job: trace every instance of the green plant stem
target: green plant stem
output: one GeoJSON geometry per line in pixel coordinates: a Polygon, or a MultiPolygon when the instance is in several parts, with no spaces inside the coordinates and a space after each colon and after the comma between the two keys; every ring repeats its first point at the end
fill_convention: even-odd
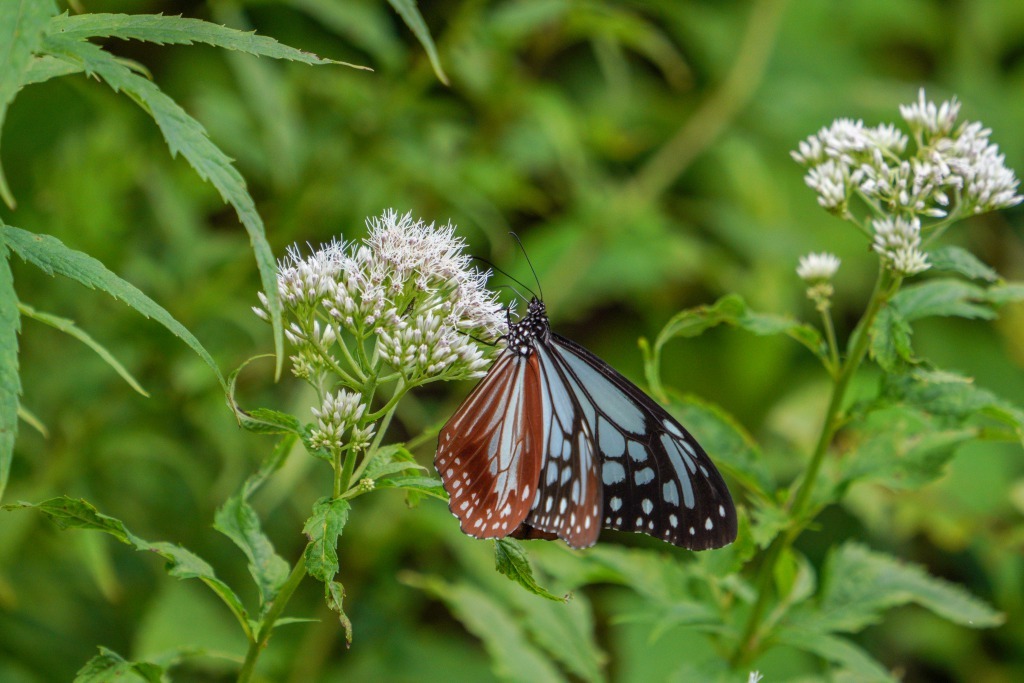
{"type": "Polygon", "coordinates": [[[337,468],[334,482],[333,497],[338,499],[349,487],[351,482],[353,470],[355,466],[356,453],[350,444],[345,450],[345,456],[343,465],[339,468],[339,472],[337,468]]]}
{"type": "Polygon", "coordinates": [[[823,327],[825,331],[827,344],[829,349],[830,367],[830,373],[834,379],[839,371],[840,363],[838,347],[830,306],[822,309],[821,312],[823,327]]]}
{"type": "Polygon", "coordinates": [[[283,612],[293,594],[305,576],[305,551],[303,551],[286,581],[271,604],[270,608],[261,621],[254,640],[250,641],[248,650],[237,680],[238,683],[247,683],[251,680],[258,658],[268,641],[277,620],[283,612]]]}
{"type": "Polygon", "coordinates": [[[373,442],[367,452],[367,456],[363,458],[359,466],[352,475],[353,480],[358,481],[360,477],[375,455],[383,436],[387,429],[397,407],[397,401],[384,416],[378,428],[373,442]]]}
{"type": "Polygon", "coordinates": [[[763,616],[769,601],[776,563],[791,546],[810,522],[811,516],[807,514],[816,481],[829,446],[841,422],[840,410],[845,399],[849,384],[867,353],[870,339],[870,328],[877,315],[898,287],[900,280],[892,277],[882,265],[869,304],[850,338],[847,355],[834,382],[831,396],[823,421],[818,441],[803,478],[785,507],[791,512],[791,524],[785,532],[776,538],[766,552],[757,577],[757,598],[746,621],[739,641],[731,659],[732,666],[736,667],[749,660],[755,653],[759,644],[759,632],[763,616]]]}

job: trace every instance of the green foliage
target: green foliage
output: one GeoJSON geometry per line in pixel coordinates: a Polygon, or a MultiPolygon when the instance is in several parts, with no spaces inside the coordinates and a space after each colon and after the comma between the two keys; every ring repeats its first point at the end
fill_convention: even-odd
{"type": "Polygon", "coordinates": [[[142,680],[151,683],[165,683],[169,680],[165,675],[162,667],[148,662],[131,662],[124,659],[115,652],[107,648],[100,647],[100,653],[91,659],[77,674],[75,678],[75,683],[105,683],[142,680]]]}
{"type": "Polygon", "coordinates": [[[494,540],[495,570],[521,585],[531,593],[558,602],[564,602],[568,601],[568,596],[560,597],[545,589],[537,583],[525,551],[519,543],[510,538],[494,540]]]}
{"type": "Polygon", "coordinates": [[[336,545],[348,519],[351,506],[345,499],[333,499],[324,497],[320,499],[314,504],[313,513],[304,526],[303,532],[309,540],[305,553],[307,574],[323,582],[331,581],[338,572],[339,566],[336,545]]]}
{"type": "Polygon", "coordinates": [[[863,235],[822,212],[787,152],[837,116],[879,124],[924,87],[934,101],[958,95],[964,119],[983,121],[1010,167],[1024,169],[1019,144],[1021,3],[984,0],[944,13],[922,3],[734,3],[408,2],[308,0],[189,3],[186,17],[139,15],[139,3],[106,1],[104,15],[87,3],[0,2],[0,191],[3,253],[0,299],[0,488],[63,524],[104,534],[54,534],[37,515],[0,511],[0,680],[233,680],[248,640],[254,680],[745,680],[756,669],[766,680],[1017,680],[1024,677],[1024,563],[1020,551],[1024,267],[1019,244],[1020,209],[963,220],[924,244],[931,269],[885,288],[872,323],[859,329],[877,261],[863,235]],[[248,313],[258,289],[273,297],[273,259],[287,245],[359,239],[364,219],[387,207],[455,225],[477,253],[534,288],[528,267],[506,232],[519,234],[536,269],[555,327],[651,390],[719,463],[739,506],[741,536],[727,549],[694,555],[637,535],[605,532],[597,548],[575,553],[551,542],[474,541],[459,533],[431,464],[435,433],[470,386],[432,386],[403,397],[378,444],[336,504],[311,506],[331,491],[331,468],[345,474],[345,458],[313,446],[309,407],[337,388],[274,384],[257,365],[227,377],[230,412],[216,370],[270,349],[274,332],[248,313]],[[824,248],[843,258],[829,303],[837,345],[833,359],[824,319],[793,272],[798,255],[824,248]],[[870,361],[844,379],[841,363],[863,343],[870,361]],[[103,290],[130,305],[83,294],[75,282],[103,290]],[[140,311],[172,330],[173,337],[138,319],[140,311]],[[303,580],[307,551],[320,578],[303,580]],[[829,408],[836,381],[844,381],[843,399],[829,408]],[[107,535],[147,553],[127,553],[107,535]]]}
{"type": "Polygon", "coordinates": [[[120,520],[98,512],[94,506],[84,500],[65,497],[58,497],[37,504],[23,503],[4,505],[2,509],[9,510],[21,508],[38,510],[49,518],[61,529],[80,529],[98,531],[111,535],[119,541],[141,551],[153,552],[167,561],[166,570],[169,575],[181,579],[198,579],[208,586],[228,607],[245,630],[249,630],[248,615],[241,601],[228,585],[216,577],[213,568],[198,556],[184,548],[167,542],[148,542],[130,532],[120,520]]]}
{"type": "Polygon", "coordinates": [[[49,275],[60,275],[70,278],[91,289],[99,289],[120,300],[146,317],[156,320],[191,347],[207,364],[225,387],[224,380],[213,358],[195,336],[162,307],[135,287],[110,271],[101,263],[88,255],[68,248],[59,240],[51,236],[33,234],[12,226],[1,226],[6,244],[23,259],[49,275]]]}

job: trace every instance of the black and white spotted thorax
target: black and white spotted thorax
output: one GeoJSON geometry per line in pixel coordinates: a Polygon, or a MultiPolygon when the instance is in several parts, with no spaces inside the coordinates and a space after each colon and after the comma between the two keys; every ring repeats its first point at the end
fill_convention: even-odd
{"type": "Polygon", "coordinates": [[[533,298],[528,307],[526,314],[516,322],[511,321],[511,310],[508,311],[508,332],[504,337],[508,349],[517,356],[526,357],[533,353],[535,340],[546,340],[551,333],[550,326],[544,303],[537,298],[533,298]]]}

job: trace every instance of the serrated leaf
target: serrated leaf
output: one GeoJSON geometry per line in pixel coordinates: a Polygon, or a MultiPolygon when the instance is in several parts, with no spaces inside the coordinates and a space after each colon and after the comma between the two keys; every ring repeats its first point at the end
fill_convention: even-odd
{"type": "Polygon", "coordinates": [[[872,357],[882,369],[888,372],[896,372],[906,364],[914,361],[911,343],[912,328],[900,312],[892,306],[886,306],[879,311],[869,331],[870,339],[870,352],[872,357]]]}
{"type": "Polygon", "coordinates": [[[1004,616],[957,585],[929,575],[924,569],[880,552],[873,551],[857,543],[849,542],[832,552],[823,570],[822,589],[817,606],[794,616],[793,621],[798,627],[819,632],[856,632],[881,620],[884,611],[900,605],[917,604],[954,623],[975,628],[995,627],[1004,622],[1004,616]]]}
{"type": "Polygon", "coordinates": [[[945,371],[926,369],[918,369],[906,375],[886,377],[883,387],[883,398],[888,401],[895,401],[916,407],[942,419],[948,425],[965,425],[971,418],[982,416],[999,421],[1009,426],[1024,445],[1024,411],[1013,403],[977,386],[971,378],[945,371]]]}
{"type": "Polygon", "coordinates": [[[973,319],[991,319],[995,317],[994,311],[986,304],[987,296],[986,290],[977,285],[959,280],[947,279],[935,279],[904,288],[893,297],[889,305],[896,308],[906,321],[912,321],[927,317],[938,316],[952,316],[973,319]]]}
{"type": "Polygon", "coordinates": [[[996,282],[999,278],[998,273],[993,269],[982,262],[970,252],[960,247],[952,246],[945,246],[928,252],[928,260],[933,270],[940,271],[954,272],[973,280],[979,280],[987,282],[996,282]]]}
{"type": "Polygon", "coordinates": [[[249,619],[243,604],[229,586],[216,577],[211,566],[194,553],[174,544],[163,542],[151,543],[132,534],[120,520],[98,512],[94,506],[82,499],[74,499],[64,496],[34,504],[25,502],[0,506],[2,510],[35,509],[47,516],[61,529],[84,529],[104,532],[139,551],[155,552],[167,562],[166,571],[172,576],[182,579],[197,578],[213,590],[231,610],[247,635],[251,635],[249,619]]]}
{"type": "Polygon", "coordinates": [[[352,642],[353,632],[352,623],[343,608],[343,601],[345,594],[344,588],[342,584],[336,581],[331,580],[324,583],[325,591],[325,598],[327,606],[338,615],[340,625],[341,625],[345,634],[346,641],[346,645],[350,646],[352,642]]]}
{"type": "Polygon", "coordinates": [[[95,352],[134,390],[144,396],[149,397],[149,395],[119,361],[105,348],[84,331],[77,327],[74,321],[38,311],[29,305],[23,303],[18,305],[21,315],[50,326],[80,341],[95,352]]]}
{"type": "Polygon", "coordinates": [[[20,319],[17,295],[14,289],[13,277],[9,265],[9,251],[6,245],[0,242],[0,499],[1,501],[10,475],[14,446],[18,431],[18,417],[20,409],[20,398],[22,389],[20,384],[18,334],[20,330],[20,319]]]}
{"type": "Polygon", "coordinates": [[[449,80],[442,67],[438,53],[430,32],[417,7],[415,0],[388,0],[389,3],[401,17],[407,26],[423,47],[428,57],[434,71],[440,81],[445,85],[449,85],[449,80]]]}
{"type": "Polygon", "coordinates": [[[77,40],[112,37],[127,40],[136,40],[162,44],[190,45],[200,43],[259,56],[301,62],[312,65],[335,64],[350,66],[354,68],[370,70],[366,67],[323,58],[285,45],[269,37],[230,28],[198,19],[156,14],[139,14],[135,15],[100,13],[69,15],[65,13],[51,19],[47,27],[49,34],[77,40]]]}
{"type": "Polygon", "coordinates": [[[123,91],[143,108],[155,121],[166,141],[172,156],[181,153],[202,179],[210,182],[217,189],[223,200],[232,205],[249,236],[260,274],[262,289],[268,300],[266,308],[271,318],[274,335],[278,372],[283,362],[283,331],[281,307],[276,281],[276,263],[266,238],[263,223],[243,178],[225,154],[210,141],[203,126],[149,80],[135,73],[116,58],[91,43],[51,35],[46,37],[44,46],[49,53],[81,63],[86,73],[99,76],[116,91],[123,91]]]}
{"type": "Polygon", "coordinates": [[[166,683],[167,679],[163,667],[149,662],[134,662],[126,660],[114,651],[101,646],[100,653],[88,661],[76,674],[74,683],[128,683],[140,680],[152,683],[166,683]]]}
{"type": "Polygon", "coordinates": [[[569,596],[558,596],[545,589],[537,583],[525,551],[519,542],[510,538],[494,540],[495,570],[519,584],[531,593],[558,602],[567,602],[569,596]]]}
{"type": "Polygon", "coordinates": [[[309,575],[325,583],[330,582],[338,572],[339,568],[337,552],[337,543],[347,521],[351,507],[347,500],[324,497],[318,500],[313,507],[313,514],[304,524],[303,532],[310,541],[305,551],[306,569],[309,575]]]}
{"type": "Polygon", "coordinates": [[[290,569],[287,562],[276,553],[270,539],[263,533],[259,518],[255,511],[242,496],[238,495],[230,498],[217,510],[213,527],[227,536],[243,551],[249,562],[248,568],[259,590],[260,603],[264,608],[273,601],[287,579],[290,569]]]}
{"type": "MultiPolygon", "coordinates": [[[[32,63],[33,57],[42,43],[45,28],[50,17],[57,13],[56,3],[51,0],[6,0],[0,3],[0,131],[2,131],[8,108],[25,82],[25,76],[32,63]]],[[[0,167],[0,197],[12,210],[16,204],[2,169],[0,167]]]]}
{"type": "Polygon", "coordinates": [[[145,317],[154,319],[182,340],[199,355],[213,371],[223,388],[227,390],[225,379],[211,356],[195,336],[162,307],[138,289],[109,270],[99,261],[88,255],[69,248],[55,237],[30,233],[12,226],[1,226],[5,240],[12,250],[22,258],[50,275],[58,274],[74,280],[90,288],[100,289],[115,298],[122,301],[145,317]]]}
{"type": "Polygon", "coordinates": [[[978,428],[956,426],[946,427],[930,414],[910,406],[896,405],[882,407],[859,417],[849,425],[847,445],[854,455],[844,459],[843,480],[848,483],[868,480],[876,481],[895,489],[917,489],[942,475],[946,464],[955,453],[955,447],[978,438],[978,428]]]}
{"type": "Polygon", "coordinates": [[[449,583],[434,577],[407,575],[403,577],[406,583],[425,590],[445,603],[453,614],[468,630],[482,641],[489,655],[496,675],[503,680],[525,683],[555,683],[565,680],[554,664],[526,638],[516,619],[506,608],[482,591],[466,583],[449,583]]]}
{"type": "Polygon", "coordinates": [[[804,629],[780,628],[774,636],[780,643],[817,655],[830,662],[841,665],[851,672],[858,675],[858,680],[863,682],[894,683],[898,681],[882,665],[861,648],[847,639],[824,633],[804,629]]]}

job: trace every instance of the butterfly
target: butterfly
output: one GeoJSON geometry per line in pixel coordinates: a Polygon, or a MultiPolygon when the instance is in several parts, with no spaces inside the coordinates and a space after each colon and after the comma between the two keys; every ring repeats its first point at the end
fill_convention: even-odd
{"type": "Polygon", "coordinates": [[[508,311],[508,333],[501,338],[505,345],[484,377],[441,430],[434,464],[450,497],[449,506],[465,533],[476,538],[559,538],[575,549],[594,545],[602,527],[644,533],[681,547],[697,550],[717,548],[736,540],[737,514],[724,480],[697,441],[662,407],[614,369],[581,346],[551,330],[544,303],[534,295],[524,316],[514,323],[508,311]]]}

